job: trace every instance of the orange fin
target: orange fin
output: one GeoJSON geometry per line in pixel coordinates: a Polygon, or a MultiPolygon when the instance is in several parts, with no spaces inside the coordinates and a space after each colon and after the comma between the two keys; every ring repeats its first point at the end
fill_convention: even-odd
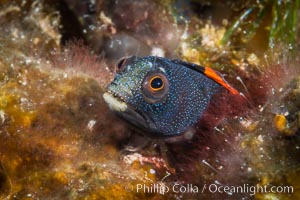
{"type": "Polygon", "coordinates": [[[213,80],[227,89],[230,93],[235,94],[240,94],[237,90],[232,87],[222,76],[220,73],[208,67],[205,67],[201,66],[191,63],[186,62],[181,60],[175,60],[177,59],[171,61],[175,62],[174,63],[183,65],[184,66],[197,71],[203,74],[209,78],[213,80]]]}
{"type": "Polygon", "coordinates": [[[204,74],[208,77],[212,79],[216,82],[223,86],[224,87],[230,92],[233,94],[239,94],[239,92],[230,85],[229,84],[219,73],[212,69],[208,67],[204,67],[204,74]]]}

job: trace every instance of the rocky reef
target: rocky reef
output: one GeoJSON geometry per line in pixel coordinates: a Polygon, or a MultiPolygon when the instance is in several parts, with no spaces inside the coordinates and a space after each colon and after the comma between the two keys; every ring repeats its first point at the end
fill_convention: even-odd
{"type": "Polygon", "coordinates": [[[189,0],[138,1],[130,0],[119,1],[29,0],[0,0],[0,199],[185,199],[300,199],[300,161],[299,114],[300,88],[298,24],[299,1],[227,1],[189,0]],[[226,119],[207,135],[203,134],[196,143],[151,141],[149,145],[135,152],[128,152],[126,146],[135,142],[132,136],[136,134],[130,126],[111,112],[101,96],[115,74],[114,62],[126,55],[154,55],[185,60],[216,69],[225,74],[227,79],[248,98],[253,107],[247,114],[226,119]],[[255,191],[257,187],[266,187],[269,191],[255,191]],[[243,187],[243,191],[235,191],[239,186],[243,187]],[[269,192],[272,187],[278,191],[269,192]]]}

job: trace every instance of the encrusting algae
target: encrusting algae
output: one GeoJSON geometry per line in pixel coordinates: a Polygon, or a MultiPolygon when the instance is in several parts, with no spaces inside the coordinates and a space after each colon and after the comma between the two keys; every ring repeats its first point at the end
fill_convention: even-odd
{"type": "MultiPolygon", "coordinates": [[[[273,7],[276,17],[285,12],[289,14],[295,11],[287,2],[281,11],[275,3],[265,2],[244,4],[231,2],[227,10],[235,19],[222,15],[216,18],[206,8],[216,13],[227,5],[198,1],[185,2],[179,1],[99,1],[83,3],[68,1],[16,1],[0,1],[0,74],[0,199],[7,199],[232,199],[299,199],[299,156],[300,152],[299,129],[299,73],[296,68],[298,61],[296,48],[290,49],[286,41],[294,41],[299,46],[294,33],[282,36],[280,28],[273,27],[277,21],[268,15],[260,15],[250,9],[273,7]],[[127,123],[113,114],[102,97],[115,74],[113,61],[132,54],[139,56],[151,55],[178,58],[224,72],[228,81],[247,98],[249,106],[243,110],[247,112],[243,116],[233,113],[211,129],[199,128],[203,131],[190,141],[165,142],[161,140],[153,140],[146,146],[135,152],[128,152],[127,146],[148,139],[137,134],[127,123]],[[283,191],[267,192],[213,192],[208,189],[210,185],[235,187],[244,185],[265,187],[280,186],[283,191]],[[250,26],[252,37],[244,38],[243,30],[248,30],[242,18],[245,13],[250,17],[246,20],[253,21],[255,16],[260,16],[260,22],[250,26]],[[272,40],[278,48],[266,50],[269,46],[255,47],[249,43],[272,40]],[[270,39],[263,30],[269,22],[272,26],[270,39]],[[239,26],[234,30],[231,22],[239,26]],[[73,21],[73,28],[66,21],[73,21]],[[293,191],[287,191],[287,187],[292,187],[293,191]],[[72,37],[80,40],[75,43],[72,37]]],[[[293,25],[296,18],[289,15],[290,22],[284,26],[293,25]]],[[[212,112],[224,112],[220,109],[212,112]]]]}

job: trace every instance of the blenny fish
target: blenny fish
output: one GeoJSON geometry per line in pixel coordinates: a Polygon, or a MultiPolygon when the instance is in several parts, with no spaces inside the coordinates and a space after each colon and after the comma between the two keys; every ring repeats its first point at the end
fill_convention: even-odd
{"type": "Polygon", "coordinates": [[[211,68],[205,67],[179,60],[172,60],[165,58],[152,56],[142,57],[131,56],[120,60],[117,65],[117,72],[113,81],[111,82],[103,96],[110,108],[123,118],[147,135],[154,138],[164,138],[181,135],[187,131],[197,123],[208,107],[213,96],[225,90],[234,95],[239,95],[238,91],[228,84],[221,74],[211,68]]]}

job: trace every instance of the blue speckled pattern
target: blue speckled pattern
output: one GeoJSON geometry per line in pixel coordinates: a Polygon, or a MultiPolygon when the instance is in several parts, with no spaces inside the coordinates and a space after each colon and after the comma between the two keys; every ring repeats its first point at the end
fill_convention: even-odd
{"type": "MultiPolygon", "coordinates": [[[[124,70],[118,73],[108,89],[112,93],[124,100],[128,106],[129,106],[143,117],[149,126],[148,127],[142,126],[143,130],[156,137],[173,136],[178,135],[184,132],[190,127],[194,125],[201,117],[203,113],[207,108],[212,96],[219,91],[222,87],[211,79],[201,73],[170,60],[163,58],[150,56],[141,58],[136,57],[132,57],[125,67],[124,70]],[[150,72],[155,72],[155,71],[164,73],[169,81],[170,86],[168,96],[162,103],[152,104],[145,101],[142,94],[141,88],[144,77],[150,72]]],[[[136,125],[139,126],[139,122],[135,122],[136,125]]]]}

